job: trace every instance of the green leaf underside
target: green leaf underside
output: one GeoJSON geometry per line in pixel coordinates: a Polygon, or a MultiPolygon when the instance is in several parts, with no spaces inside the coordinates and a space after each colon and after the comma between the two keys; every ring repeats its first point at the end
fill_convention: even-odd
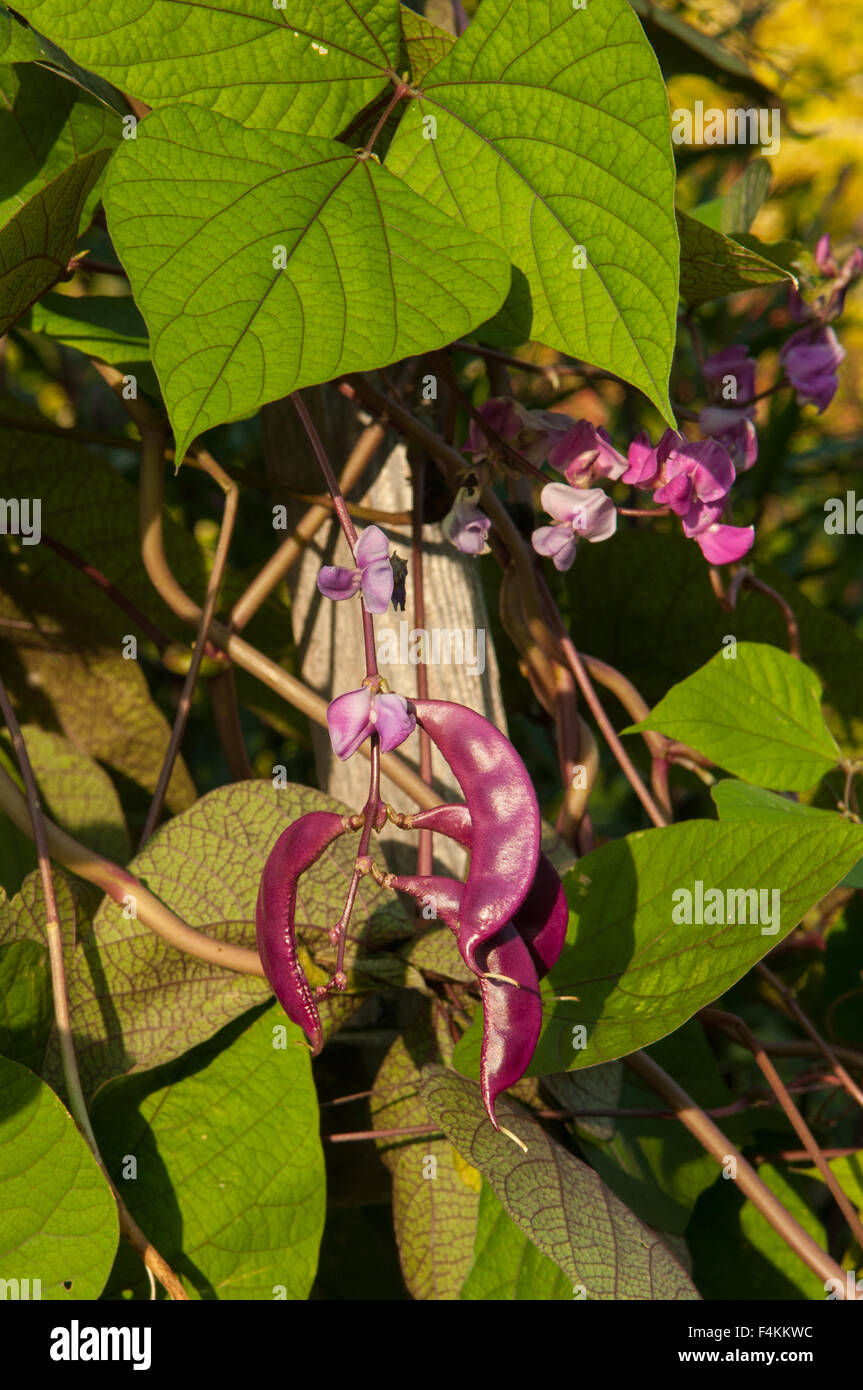
{"type": "MultiPolygon", "coordinates": [[[[693,821],[629,835],[586,856],[563,880],[571,910],[565,951],[543,984],[544,1010],[543,1030],[528,1074],[539,1075],[591,1066],[624,1056],[667,1035],[725,992],[798,924],[807,911],[840,881],[861,855],[863,831],[836,818],[832,824],[781,826],[770,824],[693,821]],[[763,923],[748,901],[745,915],[734,900],[734,917],[746,916],[746,921],[696,920],[695,897],[699,880],[704,890],[719,889],[726,905],[728,890],[766,890],[765,906],[772,920],[763,923]],[[692,893],[693,915],[690,922],[672,920],[682,900],[672,895],[683,888],[692,893]],[[774,925],[772,889],[778,891],[779,931],[764,935],[761,927],[774,925]],[[578,1024],[586,1030],[586,1046],[576,1030],[578,1024]],[[576,1000],[554,998],[574,995],[576,1000]]],[[[467,1075],[478,1075],[482,1023],[478,1016],[455,1048],[453,1063],[467,1075]]]]}
{"type": "MultiPolygon", "coordinates": [[[[279,1008],[271,1008],[243,1028],[239,1021],[227,1046],[224,1034],[172,1065],[109,1085],[94,1105],[94,1125],[105,1159],[135,1218],[195,1297],[224,1300],[305,1300],[314,1278],[325,1213],[325,1176],[316,1097],[308,1050],[294,1042],[295,1029],[288,1023],[288,1047],[274,1047],[273,1026],[285,1022],[279,1008]],[[126,1154],[138,1159],[136,1180],[121,1180],[126,1154]]],[[[136,1261],[136,1292],[143,1297],[146,1281],[136,1261]]]]}
{"type": "Polygon", "coordinates": [[[49,1036],[54,1020],[49,962],[46,948],[35,941],[22,940],[0,947],[0,1054],[38,1072],[42,1065],[49,1036]]]}
{"type": "MultiPolygon", "coordinates": [[[[835,821],[836,812],[801,803],[759,787],[750,786],[743,782],[724,779],[711,788],[711,795],[716,805],[720,820],[728,822],[741,820],[788,823],[788,817],[835,821]]],[[[850,870],[841,883],[842,887],[863,888],[863,859],[850,870]]]]}
{"type": "Polygon", "coordinates": [[[671,419],[667,390],[677,305],[677,239],[673,208],[674,179],[667,97],[654,54],[626,0],[596,0],[575,12],[569,0],[514,5],[511,0],[486,0],[450,54],[426,74],[417,100],[408,105],[385,163],[436,206],[498,242],[529,281],[530,297],[521,296],[522,335],[585,359],[634,383],[671,419]],[[575,246],[586,248],[587,268],[573,268],[575,246]],[[436,139],[424,138],[424,117],[436,118],[436,139]]]}
{"type": "Polygon", "coordinates": [[[328,140],[246,130],[229,118],[186,105],[152,114],[113,162],[106,182],[105,201],[112,236],[149,329],[153,359],[171,417],[180,457],[193,436],[216,424],[248,416],[266,402],[348,371],[371,369],[448,343],[496,312],[510,285],[510,267],[500,249],[427,204],[380,165],[328,140]],[[274,268],[275,247],[285,247],[285,269],[274,268]]]}
{"type": "Polygon", "coordinates": [[[491,1128],[476,1085],[436,1065],[425,1068],[421,1096],[428,1110],[464,1158],[481,1171],[506,1211],[540,1252],[550,1258],[586,1299],[649,1300],[698,1299],[698,1294],[683,1269],[657,1237],[604,1186],[596,1173],[550,1138],[543,1129],[505,1098],[498,1100],[499,1120],[528,1146],[526,1155],[509,1137],[491,1128]]]}
{"type": "Polygon", "coordinates": [[[31,1279],[30,1290],[22,1297],[38,1298],[31,1280],[40,1279],[42,1300],[97,1300],[110,1271],[119,1236],[117,1211],[110,1189],[71,1117],[58,1097],[37,1076],[16,1062],[0,1056],[0,1210],[3,1214],[3,1233],[0,1242],[0,1279],[31,1279]]]}
{"type": "Polygon", "coordinates": [[[117,0],[80,0],[60,7],[56,0],[24,0],[15,8],[77,61],[153,107],[182,100],[232,116],[251,128],[300,131],[332,137],[387,84],[399,52],[399,0],[287,0],[286,9],[275,8],[269,0],[136,0],[120,5],[117,0]]]}
{"type": "Polygon", "coordinates": [[[4,333],[48,288],[64,275],[75,248],[79,227],[88,198],[110,156],[110,149],[98,149],[84,156],[37,191],[0,231],[0,334],[4,333]]]}
{"type": "Polygon", "coordinates": [[[649,717],[625,731],[656,730],[685,743],[743,780],[782,790],[809,790],[835,766],[841,754],[821,712],[821,683],[815,673],[780,649],[762,643],[738,642],[735,659],[728,659],[727,648],[673,688],[651,711],[649,717]]]}
{"type": "Polygon", "coordinates": [[[693,304],[722,297],[756,287],[795,278],[789,272],[714,228],[706,225],[695,217],[677,210],[677,221],[680,238],[680,295],[683,300],[693,304]]]}

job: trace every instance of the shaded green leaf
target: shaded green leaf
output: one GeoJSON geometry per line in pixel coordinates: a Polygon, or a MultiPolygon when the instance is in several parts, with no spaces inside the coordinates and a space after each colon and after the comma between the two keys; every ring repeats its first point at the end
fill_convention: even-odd
{"type": "Polygon", "coordinates": [[[54,1021],[51,981],[47,950],[36,941],[22,940],[0,947],[0,1054],[18,1062],[36,1072],[41,1070],[49,1035],[54,1021]]]}
{"type": "MultiPolygon", "coordinates": [[[[417,1300],[446,1301],[456,1299],[471,1265],[479,1201],[479,1175],[460,1158],[446,1138],[423,1136],[414,1140],[383,1139],[376,1142],[382,1159],[393,1175],[393,1218],[403,1276],[410,1294],[417,1300]]],[[[420,1096],[421,1066],[439,1056],[428,1016],[421,1013],[392,1045],[377,1074],[370,1102],[374,1129],[392,1129],[428,1124],[430,1116],[420,1096]]]]}
{"type": "Polygon", "coordinates": [[[771,179],[771,169],[768,159],[758,156],[749,163],[722,201],[722,212],[720,230],[727,235],[733,236],[738,233],[748,233],[753,221],[768,195],[771,179]]]}
{"type": "Polygon", "coordinates": [[[119,1237],[117,1209],[109,1187],[72,1118],[58,1097],[26,1067],[0,1056],[0,1208],[3,1212],[3,1234],[0,1243],[0,1280],[31,1280],[29,1297],[33,1299],[32,1280],[41,1280],[41,1299],[73,1301],[97,1299],[108,1277],[119,1237]]]}
{"type": "Polygon", "coordinates": [[[417,84],[433,66],[447,55],[455,42],[455,36],[403,5],[399,5],[403,47],[408,64],[412,84],[417,84]]]}
{"type": "MultiPolygon", "coordinates": [[[[5,154],[0,179],[0,225],[7,223],[16,212],[21,212],[33,195],[44,190],[51,180],[84,157],[98,150],[111,150],[120,139],[121,125],[118,115],[75,84],[33,62],[21,62],[0,54],[0,146],[5,154]]],[[[81,207],[77,232],[89,224],[98,196],[98,182],[93,182],[81,207]]]]}
{"type": "MultiPolygon", "coordinates": [[[[287,1047],[275,1047],[273,1023],[283,1021],[279,1010],[268,1009],[252,1021],[246,1017],[176,1063],[106,1086],[93,1105],[93,1121],[104,1159],[133,1216],[191,1291],[202,1299],[239,1300],[306,1299],[314,1278],[325,1215],[325,1176],[316,1097],[309,1056],[299,1029],[289,1022],[287,1047]],[[134,1177],[130,1176],[129,1156],[137,1162],[134,1177]]],[[[131,1287],[143,1297],[147,1281],[138,1261],[131,1287]]]]}
{"type": "Polygon", "coordinates": [[[248,416],[265,403],[347,371],[373,368],[443,345],[479,324],[497,310],[510,284],[509,262],[496,246],[430,206],[379,164],[334,142],[279,133],[249,131],[230,119],[186,105],[152,114],[114,160],[106,183],[105,202],[112,236],[150,331],[152,356],[174,427],[178,457],[195,435],[216,424],[248,416]]]}
{"type": "Polygon", "coordinates": [[[623,732],[654,730],[685,743],[744,780],[786,790],[809,790],[839,761],[840,752],[820,710],[822,686],[814,672],[782,650],[763,643],[738,642],[734,659],[728,659],[728,649],[715,654],[709,662],[670,690],[646,718],[623,732]]]}
{"type": "Polygon", "coordinates": [[[457,1148],[487,1179],[505,1210],[540,1252],[549,1257],[588,1299],[695,1299],[699,1296],[685,1272],[656,1235],[648,1229],[605,1187],[596,1173],[554,1141],[524,1112],[502,1097],[498,1102],[498,1118],[528,1146],[526,1153],[504,1134],[491,1128],[476,1084],[438,1066],[426,1067],[420,1093],[427,1108],[457,1148]]]}
{"type": "Polygon", "coordinates": [[[18,327],[45,335],[90,357],[94,357],[136,377],[139,387],[158,398],[159,390],[158,383],[149,358],[149,345],[146,327],[132,296],[86,296],[78,297],[48,293],[34,306],[18,327]]]}
{"type": "Polygon", "coordinates": [[[535,1246],[509,1216],[487,1181],[483,1182],[480,1196],[478,1221],[472,1267],[459,1295],[465,1301],[573,1301],[572,1284],[557,1264],[535,1246]]]}
{"type": "Polygon", "coordinates": [[[549,0],[543,5],[485,0],[457,45],[423,79],[417,99],[407,108],[385,162],[418,192],[465,225],[498,241],[527,282],[507,309],[522,334],[614,372],[641,389],[671,422],[667,390],[677,307],[677,239],[673,211],[674,172],[667,97],[654,54],[626,0],[596,0],[576,11],[569,0],[549,0]],[[584,248],[587,264],[581,269],[577,248],[584,248]]]}
{"type": "MultiPolygon", "coordinates": [[[[543,1030],[528,1074],[537,1075],[587,1067],[619,1057],[664,1037],[725,992],[800,922],[860,857],[863,830],[836,818],[833,824],[788,826],[693,821],[633,834],[586,855],[564,880],[571,913],[565,950],[542,986],[545,1007],[543,1030]],[[764,922],[759,898],[757,921],[725,921],[726,916],[755,916],[753,902],[727,898],[728,890],[765,890],[764,922]],[[721,913],[699,898],[699,882],[704,896],[713,888],[723,895],[721,913]],[[685,919],[683,889],[691,895],[690,922],[685,919]],[[772,920],[774,906],[779,906],[779,924],[772,920]]],[[[454,1064],[469,1075],[478,1075],[482,1020],[476,1018],[455,1049],[454,1064]]]]}
{"type": "Polygon", "coordinates": [[[677,210],[677,221],[680,238],[680,296],[691,305],[719,298],[758,286],[767,285],[794,278],[790,273],[693,216],[677,210]]]}
{"type": "Polygon", "coordinates": [[[0,231],[0,334],[4,333],[44,292],[65,275],[72,256],[87,201],[110,156],[109,149],[97,149],[79,159],[34,193],[0,231]]]}
{"type": "Polygon", "coordinates": [[[16,9],[81,64],[152,107],[183,100],[241,119],[246,126],[335,136],[352,114],[367,105],[389,81],[388,72],[396,64],[399,48],[399,0],[288,0],[284,8],[253,0],[211,0],[205,7],[194,0],[152,0],[127,10],[112,0],[87,0],[86,12],[77,4],[59,8],[55,0],[16,0],[16,9]]]}

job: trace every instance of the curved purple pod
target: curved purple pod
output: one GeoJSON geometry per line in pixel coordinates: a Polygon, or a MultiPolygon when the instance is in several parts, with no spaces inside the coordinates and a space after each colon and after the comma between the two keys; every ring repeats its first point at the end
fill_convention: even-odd
{"type": "MultiPolygon", "coordinates": [[[[483,1037],[480,1067],[481,1094],[493,1127],[500,1128],[494,1112],[497,1096],[520,1080],[531,1060],[541,1031],[542,1007],[536,971],[529,948],[513,923],[508,923],[489,941],[478,945],[474,970],[480,982],[483,1011],[483,1037]],[[517,981],[517,986],[489,977],[496,975],[517,981]]],[[[430,895],[434,896],[437,916],[457,935],[466,886],[448,876],[392,876],[388,885],[421,900],[430,895]]]]}
{"type": "MultiPolygon", "coordinates": [[[[569,908],[559,875],[548,857],[540,853],[535,876],[524,902],[512,919],[532,956],[539,980],[543,977],[557,961],[563,949],[568,924],[569,908]]],[[[411,829],[428,829],[448,836],[470,852],[473,842],[473,829],[467,805],[446,803],[411,815],[411,829]]]]}
{"type": "Polygon", "coordinates": [[[328,846],[345,831],[342,816],[333,812],[315,811],[303,815],[280,835],[267,859],[259,887],[256,909],[257,946],[266,977],[289,1018],[301,1026],[311,1044],[313,1055],[318,1055],[322,1046],[322,1032],[318,1009],[298,959],[294,922],[299,877],[317,860],[328,846]]]}
{"type": "Polygon", "coordinates": [[[464,959],[473,970],[477,948],[514,917],[526,897],[535,875],[539,854],[541,829],[539,808],[533,786],[523,762],[506,737],[493,724],[475,712],[447,701],[415,700],[416,716],[451,768],[462,790],[472,826],[483,828],[474,845],[462,903],[459,946],[464,959]]]}

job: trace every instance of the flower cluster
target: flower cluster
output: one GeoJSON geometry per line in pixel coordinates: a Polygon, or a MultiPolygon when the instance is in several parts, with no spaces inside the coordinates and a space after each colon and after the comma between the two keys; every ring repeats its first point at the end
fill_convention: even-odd
{"type": "Polygon", "coordinates": [[[837,369],[846,355],[830,325],[842,313],[848,289],[863,273],[863,249],[856,247],[840,267],[833,255],[829,236],[823,236],[816,245],[815,262],[823,284],[813,302],[806,301],[793,286],[789,292],[789,312],[794,322],[806,325],[791,335],[781,350],[779,360],[800,404],[814,404],[820,413],[830,404],[838,387],[837,369]]]}

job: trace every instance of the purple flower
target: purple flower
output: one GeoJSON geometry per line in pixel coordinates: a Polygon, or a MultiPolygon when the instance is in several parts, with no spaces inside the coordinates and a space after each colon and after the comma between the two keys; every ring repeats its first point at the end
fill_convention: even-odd
{"type": "Polygon", "coordinates": [[[833,277],[839,273],[839,268],[833,256],[831,246],[831,238],[829,234],[824,234],[817,243],[814,254],[814,259],[819,270],[825,278],[833,277]]]}
{"type": "MultiPolygon", "coordinates": [[[[733,345],[705,359],[702,370],[705,380],[711,384],[720,401],[725,402],[749,401],[755,394],[756,362],[748,356],[748,349],[743,345],[733,345]]],[[[744,414],[754,418],[754,406],[749,406],[742,410],[735,409],[734,404],[723,407],[726,413],[733,418],[733,423],[744,414]]],[[[714,429],[704,432],[715,433],[714,429]]]]}
{"type": "Polygon", "coordinates": [[[606,477],[616,481],[627,472],[627,462],[613,447],[607,431],[602,427],[596,427],[587,420],[582,420],[571,426],[552,448],[548,456],[548,461],[552,467],[565,474],[569,483],[577,487],[586,487],[597,478],[606,477]]]}
{"type": "Polygon", "coordinates": [[[554,518],[555,524],[539,528],[532,533],[532,545],[536,552],[552,559],[556,569],[563,571],[570,569],[575,556],[577,537],[582,536],[592,542],[605,540],[615,533],[617,525],[617,512],[614,503],[601,489],[582,489],[551,483],[544,487],[541,494],[541,505],[554,518]]]}
{"type": "Polygon", "coordinates": [[[809,403],[816,405],[820,414],[829,405],[838,387],[837,368],[846,355],[832,328],[822,325],[796,331],[786,342],[780,352],[779,359],[801,405],[809,403]]]}
{"type": "Polygon", "coordinates": [[[358,690],[346,693],[330,703],[327,710],[327,721],[333,750],[341,760],[345,760],[351,757],[370,734],[375,731],[379,734],[381,751],[388,752],[400,745],[413,732],[416,725],[416,713],[405,697],[394,693],[373,692],[370,687],[365,686],[358,690]]]}
{"type": "MultiPolygon", "coordinates": [[[[570,417],[557,413],[545,411],[530,411],[509,397],[489,399],[479,408],[479,412],[490,428],[529,462],[537,466],[545,460],[554,441],[572,426],[570,417]]],[[[476,463],[488,458],[497,460],[498,452],[493,441],[489,440],[478,423],[472,419],[464,451],[472,454],[476,463]]]]}
{"type": "Polygon", "coordinates": [[[335,601],[349,598],[361,590],[366,609],[371,614],[382,614],[386,612],[393,593],[394,577],[389,558],[389,543],[383,532],[375,525],[364,530],[356,544],[354,553],[357,569],[353,570],[340,566],[322,566],[317,579],[318,590],[326,597],[335,601]]]}
{"type": "Polygon", "coordinates": [[[729,454],[737,472],[747,471],[757,461],[758,451],[757,433],[753,422],[742,412],[727,411],[720,407],[704,407],[699,416],[698,425],[702,433],[717,438],[729,454]]]}
{"type": "Polygon", "coordinates": [[[490,521],[478,507],[479,489],[462,488],[458,492],[452,508],[443,521],[441,527],[444,536],[461,553],[472,555],[481,555],[489,552],[487,538],[491,525],[490,521]]]}
{"type": "Polygon", "coordinates": [[[789,287],[788,306],[791,318],[797,323],[828,324],[840,316],[843,311],[848,288],[863,274],[863,248],[856,247],[839,267],[832,253],[829,235],[824,235],[817,244],[814,259],[823,279],[829,279],[833,282],[826,288],[830,291],[819,293],[813,303],[806,301],[795,287],[789,287]]]}
{"type": "Polygon", "coordinates": [[[710,439],[691,443],[674,431],[668,430],[657,447],[657,456],[661,466],[661,485],[654,493],[654,500],[660,505],[668,505],[678,516],[685,516],[694,504],[725,502],[735,476],[734,466],[727,450],[718,441],[710,439]]]}

